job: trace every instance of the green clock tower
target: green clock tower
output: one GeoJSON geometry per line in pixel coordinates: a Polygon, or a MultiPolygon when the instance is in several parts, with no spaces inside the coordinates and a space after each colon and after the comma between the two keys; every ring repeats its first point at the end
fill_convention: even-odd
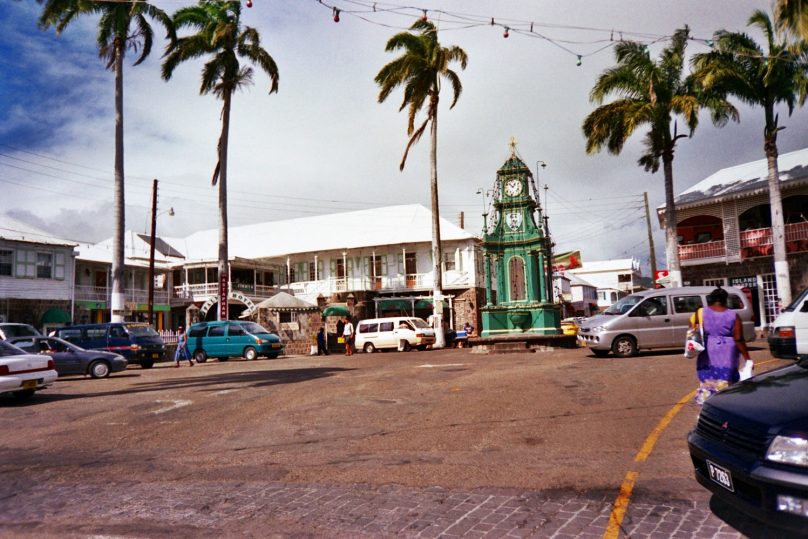
{"type": "Polygon", "coordinates": [[[493,193],[492,209],[483,230],[483,245],[486,305],[480,309],[482,316],[481,338],[492,338],[529,335],[544,336],[560,334],[560,307],[553,303],[552,285],[551,240],[546,228],[531,171],[516,153],[516,141],[511,139],[511,156],[498,171],[493,193]]]}

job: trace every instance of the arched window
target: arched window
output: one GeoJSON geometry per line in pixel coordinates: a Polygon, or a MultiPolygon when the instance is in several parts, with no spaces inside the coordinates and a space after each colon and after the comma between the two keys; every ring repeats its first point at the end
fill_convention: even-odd
{"type": "Polygon", "coordinates": [[[723,224],[721,219],[717,217],[704,215],[698,215],[684,220],[677,224],[677,234],[680,244],[691,244],[704,243],[714,241],[719,241],[724,239],[723,230],[723,224]]]}
{"type": "Polygon", "coordinates": [[[739,228],[741,231],[765,228],[770,228],[772,224],[771,219],[770,204],[762,204],[748,209],[738,216],[739,228]]]}
{"type": "Polygon", "coordinates": [[[808,222],[808,195],[796,195],[783,198],[783,212],[785,224],[792,224],[808,222]]]}
{"type": "Polygon", "coordinates": [[[524,261],[519,257],[512,257],[509,262],[509,269],[510,301],[517,301],[526,299],[526,287],[524,261]]]}

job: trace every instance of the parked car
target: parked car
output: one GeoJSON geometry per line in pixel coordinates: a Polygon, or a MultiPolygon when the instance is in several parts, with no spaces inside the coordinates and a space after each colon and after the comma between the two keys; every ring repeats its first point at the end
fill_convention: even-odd
{"type": "Polygon", "coordinates": [[[0,340],[8,339],[12,337],[21,336],[40,336],[41,334],[38,330],[29,324],[15,323],[0,323],[0,340]]]}
{"type": "Polygon", "coordinates": [[[66,375],[81,374],[89,375],[94,378],[107,378],[111,372],[118,372],[126,369],[128,362],[124,357],[118,354],[96,350],[86,350],[78,346],[56,337],[15,337],[7,341],[29,353],[49,355],[54,361],[56,370],[60,376],[66,375]]]}
{"type": "MultiPolygon", "coordinates": [[[[683,348],[690,317],[700,308],[706,306],[706,296],[716,288],[708,286],[696,286],[648,290],[624,297],[600,314],[586,319],[581,324],[578,334],[579,344],[590,348],[596,356],[604,357],[611,351],[616,357],[628,357],[637,355],[640,350],[683,348]]],[[[728,307],[738,312],[742,322],[745,342],[755,340],[754,313],[751,303],[745,294],[737,288],[725,287],[729,295],[728,307]]]]}
{"type": "Polygon", "coordinates": [[[808,360],[804,359],[792,365],[761,374],[718,393],[708,399],[703,406],[695,429],[689,434],[688,445],[697,481],[718,497],[769,525],[805,532],[808,528],[808,360]]]}
{"type": "Polygon", "coordinates": [[[232,357],[242,356],[247,360],[254,360],[260,356],[264,356],[270,359],[276,358],[283,352],[284,346],[280,338],[256,323],[247,321],[229,321],[202,322],[191,325],[187,332],[187,348],[196,362],[203,363],[209,358],[217,358],[221,361],[225,361],[232,357]]]}
{"type": "Polygon", "coordinates": [[[787,307],[780,314],[772,324],[772,330],[768,339],[770,351],[773,356],[786,359],[796,359],[808,356],[808,289],[806,289],[787,307]]]}
{"type": "Polygon", "coordinates": [[[54,360],[44,356],[27,353],[19,348],[5,341],[0,341],[0,394],[10,394],[19,399],[26,399],[32,396],[35,391],[44,389],[52,384],[59,377],[54,367],[54,360]]]}
{"type": "Polygon", "coordinates": [[[149,325],[145,323],[127,322],[68,326],[57,329],[54,335],[87,350],[102,350],[122,355],[130,363],[138,363],[143,368],[151,368],[155,362],[166,359],[166,347],[160,335],[149,325]]]}
{"type": "Polygon", "coordinates": [[[397,349],[407,351],[413,348],[424,350],[435,342],[435,332],[423,319],[414,317],[390,317],[386,318],[368,319],[359,321],[356,326],[355,346],[357,350],[362,350],[367,353],[371,353],[377,350],[390,349],[397,349]]]}

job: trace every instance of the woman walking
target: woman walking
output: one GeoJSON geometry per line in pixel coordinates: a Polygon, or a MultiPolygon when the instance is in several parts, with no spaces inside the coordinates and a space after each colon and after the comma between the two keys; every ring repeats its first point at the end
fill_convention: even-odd
{"type": "MultiPolygon", "coordinates": [[[[749,352],[743,339],[742,323],[738,314],[727,307],[728,293],[720,287],[710,293],[707,298],[708,307],[700,310],[705,349],[699,355],[697,361],[697,372],[699,383],[695,401],[700,405],[710,396],[739,381],[739,356],[750,362],[749,352]]],[[[698,313],[690,320],[694,328],[699,324],[698,313]]]]}

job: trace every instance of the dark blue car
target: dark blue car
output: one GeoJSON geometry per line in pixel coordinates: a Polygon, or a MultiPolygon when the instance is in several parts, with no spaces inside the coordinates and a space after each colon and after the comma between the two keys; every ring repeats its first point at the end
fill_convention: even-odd
{"type": "Polygon", "coordinates": [[[718,497],[758,520],[772,526],[804,533],[808,530],[808,360],[802,360],[796,364],[761,374],[710,397],[703,406],[696,427],[687,438],[697,481],[718,497]]]}
{"type": "Polygon", "coordinates": [[[25,351],[34,354],[45,354],[52,358],[59,376],[80,374],[89,375],[94,378],[106,378],[111,373],[125,370],[127,366],[127,360],[118,354],[96,350],[86,350],[56,337],[15,337],[7,340],[11,343],[25,351]]]}
{"type": "Polygon", "coordinates": [[[84,349],[102,350],[119,354],[126,358],[129,363],[138,363],[143,368],[151,368],[156,361],[166,360],[166,350],[164,342],[160,336],[148,323],[120,322],[69,326],[58,328],[55,335],[84,349]]]}

